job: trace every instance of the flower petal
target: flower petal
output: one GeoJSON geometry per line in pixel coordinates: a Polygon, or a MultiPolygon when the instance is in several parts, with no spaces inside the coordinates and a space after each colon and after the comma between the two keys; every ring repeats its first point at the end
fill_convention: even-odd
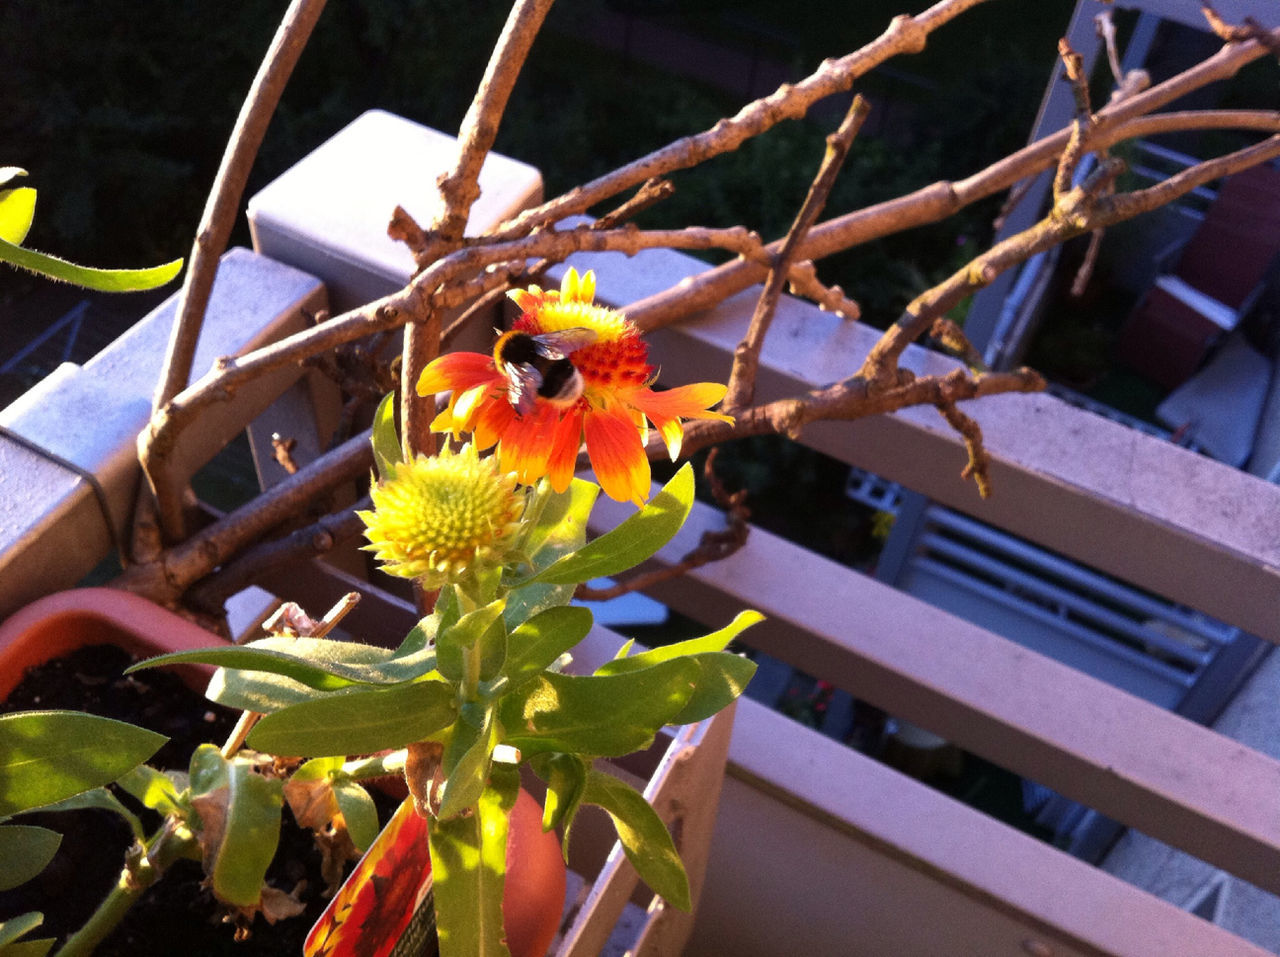
{"type": "Polygon", "coordinates": [[[489,402],[482,403],[472,423],[473,430],[473,440],[479,450],[487,449],[500,441],[517,420],[516,412],[507,399],[504,390],[502,394],[492,397],[489,402]]]}
{"type": "Polygon", "coordinates": [[[595,475],[605,493],[617,501],[631,501],[639,505],[647,499],[650,491],[650,467],[637,429],[626,410],[613,406],[589,408],[585,417],[584,429],[588,451],[595,475]]]}
{"type": "Polygon", "coordinates": [[[582,442],[583,422],[583,413],[580,405],[576,404],[561,415],[553,434],[551,450],[547,465],[548,469],[547,474],[552,487],[558,494],[567,490],[573,478],[578,454],[582,442]]]}
{"type": "Polygon", "coordinates": [[[428,364],[419,379],[416,392],[422,397],[444,391],[460,391],[472,388],[483,383],[502,381],[503,377],[496,368],[491,356],[468,352],[455,352],[439,356],[428,364]]]}
{"type": "Polygon", "coordinates": [[[558,419],[558,410],[548,402],[538,402],[533,412],[525,416],[513,419],[500,439],[499,452],[503,468],[515,472],[521,485],[533,485],[547,473],[547,464],[558,419]]]}
{"type": "Polygon", "coordinates": [[[726,386],[719,383],[696,383],[658,392],[647,388],[638,390],[628,400],[644,413],[659,431],[673,460],[678,457],[683,437],[682,418],[711,418],[732,422],[732,417],[720,413],[708,411],[707,407],[720,401],[726,393],[726,386]]]}

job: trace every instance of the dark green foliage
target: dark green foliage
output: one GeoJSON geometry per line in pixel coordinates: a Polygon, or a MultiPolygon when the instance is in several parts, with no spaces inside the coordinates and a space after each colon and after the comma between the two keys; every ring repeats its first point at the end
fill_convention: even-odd
{"type": "MultiPolygon", "coordinates": [[[[30,243],[94,265],[152,261],[186,253],[235,117],[285,5],[53,0],[8,0],[0,6],[0,57],[7,67],[0,93],[0,137],[8,162],[31,170],[43,204],[30,243]]],[[[747,95],[739,88],[711,89],[580,39],[581,24],[601,10],[636,14],[694,37],[787,66],[794,78],[878,35],[901,4],[887,1],[857,5],[813,0],[798,5],[714,0],[636,4],[565,0],[552,9],[500,131],[498,149],[541,167],[551,196],[739,110],[747,95]]],[[[1020,142],[1033,114],[1070,2],[1055,0],[1028,16],[999,3],[973,11],[936,35],[923,55],[899,59],[864,83],[881,130],[859,142],[828,208],[834,214],[937,180],[966,174],[1020,142]]],[[[509,7],[505,0],[477,0],[464,6],[424,0],[358,0],[328,5],[269,131],[249,186],[250,195],[360,112],[383,107],[446,131],[457,130],[509,7]]],[[[744,223],[772,239],[786,230],[821,155],[823,136],[838,122],[839,105],[812,122],[792,122],[701,170],[676,176],[678,195],[642,220],[653,225],[744,223]]],[[[924,284],[947,273],[961,236],[985,239],[989,208],[954,224],[857,250],[822,265],[822,275],[864,301],[870,320],[882,325],[924,284]]],[[[249,241],[242,220],[234,241],[249,241]]]]}

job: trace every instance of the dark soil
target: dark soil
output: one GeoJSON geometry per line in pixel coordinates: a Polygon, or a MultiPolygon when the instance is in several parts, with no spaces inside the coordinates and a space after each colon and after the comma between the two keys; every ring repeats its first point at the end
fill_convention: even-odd
{"type": "MultiPolygon", "coordinates": [[[[305,935],[325,907],[319,857],[308,831],[298,827],[285,807],[278,852],[267,880],[287,892],[305,880],[305,914],[273,925],[256,917],[248,940],[235,942],[233,926],[222,922],[219,904],[201,884],[203,874],[197,861],[179,861],[135,904],[117,930],[94,952],[99,957],[188,954],[277,957],[301,953],[305,935]]],[[[160,670],[122,676],[132,659],[118,648],[101,644],[30,670],[8,700],[0,704],[0,711],[71,708],[122,720],[165,734],[171,739],[149,763],[157,768],[185,770],[195,746],[205,742],[222,743],[234,725],[237,715],[192,691],[173,674],[160,670]]],[[[43,825],[65,835],[58,854],[41,876],[0,896],[0,921],[33,910],[44,913],[44,924],[35,935],[64,937],[83,923],[120,875],[124,851],[132,838],[120,817],[105,811],[87,811],[22,815],[21,822],[43,825]]],[[[151,827],[159,818],[149,811],[151,827]]]]}

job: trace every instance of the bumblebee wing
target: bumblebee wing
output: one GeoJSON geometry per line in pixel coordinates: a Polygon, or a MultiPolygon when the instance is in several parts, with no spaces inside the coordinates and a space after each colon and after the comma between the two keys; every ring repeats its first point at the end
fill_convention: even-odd
{"type": "Polygon", "coordinates": [[[582,326],[543,334],[533,337],[540,355],[552,360],[563,359],[573,352],[595,342],[598,336],[594,330],[582,326]]]}
{"type": "Polygon", "coordinates": [[[528,363],[512,363],[508,362],[503,364],[508,386],[508,400],[519,416],[523,416],[533,411],[536,403],[537,392],[542,383],[542,375],[528,363]]]}

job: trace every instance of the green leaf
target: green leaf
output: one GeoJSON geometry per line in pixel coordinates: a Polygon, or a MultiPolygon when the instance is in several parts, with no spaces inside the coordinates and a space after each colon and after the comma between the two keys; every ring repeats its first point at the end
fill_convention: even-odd
{"type": "Polygon", "coordinates": [[[544,832],[562,826],[564,835],[564,851],[567,859],[568,835],[585,791],[589,762],[577,755],[555,753],[538,757],[533,766],[538,774],[547,784],[542,825],[544,832]]]}
{"type": "MultiPolygon", "coordinates": [[[[340,669],[347,675],[360,677],[360,682],[332,675],[332,683],[338,685],[334,690],[317,689],[282,674],[233,668],[221,668],[215,672],[205,693],[211,700],[235,709],[271,713],[288,706],[338,693],[367,684],[392,684],[416,681],[429,675],[436,670],[436,651],[429,643],[434,627],[427,633],[420,624],[412,630],[409,637],[422,640],[416,649],[404,654],[351,642],[324,642],[323,649],[336,644],[345,660],[340,669]],[[363,663],[352,660],[360,657],[367,659],[363,663]]],[[[282,667],[283,671],[310,667],[315,663],[299,659],[282,667]]],[[[281,639],[262,639],[267,642],[275,642],[281,639]]],[[[321,671],[330,666],[321,663],[321,671]]],[[[284,639],[291,644],[295,639],[284,639]]],[[[319,679],[327,684],[330,679],[319,679]]],[[[311,642],[325,640],[306,639],[311,642]]]]}
{"type": "Polygon", "coordinates": [[[32,223],[36,203],[37,191],[31,187],[0,189],[0,239],[19,246],[26,237],[32,223]]]}
{"type": "Polygon", "coordinates": [[[24,883],[37,875],[49,864],[63,839],[60,834],[46,828],[28,825],[6,824],[0,826],[0,891],[8,891],[24,883]]]}
{"type": "Polygon", "coordinates": [[[16,942],[0,949],[0,957],[46,957],[57,940],[56,938],[40,938],[31,940],[16,942]]]}
{"type": "Polygon", "coordinates": [[[497,741],[497,731],[491,707],[485,707],[476,723],[464,719],[456,722],[443,757],[442,770],[445,780],[440,792],[440,807],[436,816],[440,819],[449,819],[472,807],[479,800],[489,778],[493,748],[497,741]]]}
{"type": "Polygon", "coordinates": [[[576,584],[598,577],[614,575],[627,570],[648,559],[674,537],[684,523],[692,506],[694,490],[692,466],[687,462],[658,494],[636,513],[608,532],[595,539],[572,554],[565,556],[531,578],[529,583],[576,584]]]}
{"type": "Polygon", "coordinates": [[[268,715],[260,720],[248,737],[250,746],[272,754],[305,756],[366,753],[402,747],[427,737],[452,723],[458,714],[453,685],[435,679],[381,688],[356,688],[344,693],[300,703],[268,715]]]}
{"type": "Polygon", "coordinates": [[[369,848],[379,833],[379,828],[376,804],[370,794],[359,783],[338,777],[333,782],[333,790],[336,801],[346,823],[348,832],[355,847],[362,852],[369,848]]]}
{"type": "Polygon", "coordinates": [[[185,783],[180,787],[169,774],[152,768],[146,765],[140,765],[118,779],[116,783],[143,805],[163,815],[184,816],[185,812],[180,791],[185,789],[185,783]]]}
{"type": "Polygon", "coordinates": [[[19,942],[19,939],[40,927],[43,923],[43,914],[36,912],[28,912],[0,922],[0,957],[44,957],[56,941],[56,938],[41,938],[19,942]]]}
{"type": "MultiPolygon", "coordinates": [[[[534,505],[540,509],[525,539],[524,548],[534,572],[539,572],[583,546],[586,540],[587,520],[600,490],[595,484],[575,478],[566,492],[556,493],[540,486],[534,505]]],[[[568,605],[574,592],[574,584],[531,583],[527,580],[514,586],[508,596],[507,610],[504,615],[509,631],[547,608],[568,605]]]]}
{"type": "Polygon", "coordinates": [[[642,668],[673,658],[698,654],[723,651],[734,638],[747,628],[763,620],[765,616],[754,610],[746,610],[739,613],[728,626],[707,635],[652,649],[630,657],[617,657],[597,670],[596,674],[610,674],[642,668]]]}
{"type": "Polygon", "coordinates": [[[0,260],[52,279],[103,292],[139,291],[158,287],[172,280],[182,268],[184,260],[178,259],[160,266],[142,269],[124,269],[110,270],[80,266],[54,256],[34,251],[0,238],[0,260]]]}
{"type": "Polygon", "coordinates": [[[371,435],[375,464],[380,480],[386,481],[394,477],[396,466],[403,462],[403,452],[396,425],[396,414],[395,391],[387,394],[381,401],[374,415],[371,435]]]}
{"type": "MultiPolygon", "coordinates": [[[[505,627],[499,623],[506,602],[504,597],[465,614],[453,624],[441,629],[437,638],[438,667],[442,675],[451,681],[460,681],[463,675],[463,652],[475,647],[496,622],[500,624],[500,634],[489,636],[480,652],[482,663],[487,656],[491,659],[498,653],[505,654],[505,648],[501,646],[505,635],[505,627]]],[[[495,673],[501,662],[495,667],[490,659],[489,669],[495,673]]]]}
{"type": "Polygon", "coordinates": [[[565,554],[582,546],[586,542],[587,521],[600,491],[599,486],[587,481],[575,478],[565,492],[557,493],[549,488],[538,488],[537,511],[526,534],[524,549],[534,569],[540,571],[565,554]]]}
{"type": "Polygon", "coordinates": [[[763,614],[749,610],[739,614],[729,626],[705,636],[650,650],[634,656],[615,658],[597,669],[596,675],[629,673],[667,661],[682,658],[696,663],[699,669],[695,690],[684,708],[670,720],[672,724],[687,724],[702,720],[717,713],[742,694],[757,669],[755,663],[744,657],[722,651],[741,631],[763,619],[763,614]]]}
{"type": "Polygon", "coordinates": [[[527,755],[555,751],[597,756],[621,756],[650,745],[657,730],[683,709],[693,692],[700,667],[688,659],[677,659],[632,673],[604,676],[573,676],[546,672],[500,699],[499,715],[503,728],[503,743],[511,744],[527,755]]]}
{"type": "Polygon", "coordinates": [[[543,611],[517,627],[508,638],[506,661],[502,673],[514,687],[524,681],[541,673],[561,656],[579,643],[589,632],[593,622],[593,615],[589,609],[575,606],[556,606],[543,611]]]}
{"type": "Polygon", "coordinates": [[[281,814],[284,802],[282,780],[257,773],[251,761],[243,757],[223,758],[216,745],[205,744],[199,746],[193,755],[190,767],[192,802],[201,818],[200,840],[204,856],[204,868],[219,899],[242,908],[258,905],[266,872],[278,844],[281,814]]]}
{"type": "Polygon", "coordinates": [[[151,658],[131,666],[126,672],[181,663],[204,663],[230,669],[267,672],[282,675],[309,687],[324,691],[338,690],[357,684],[392,683],[378,668],[393,656],[391,650],[355,642],[315,638],[281,636],[261,639],[242,645],[232,645],[172,653],[151,658]]]}
{"type": "Polygon", "coordinates": [[[667,828],[641,793],[616,778],[593,769],[588,774],[583,802],[601,807],[610,815],[627,858],[648,886],[673,906],[688,912],[692,905],[687,875],[667,828]]]}
{"type": "Polygon", "coordinates": [[[509,819],[518,791],[518,772],[513,768],[494,767],[489,786],[482,792],[476,814],[445,820],[433,820],[429,830],[434,900],[441,957],[510,957],[504,942],[502,903],[509,819]]]}
{"type": "Polygon", "coordinates": [[[168,739],[163,735],[119,721],[72,711],[33,711],[0,716],[0,817],[7,817],[20,811],[53,803],[83,791],[109,783],[150,757],[168,739]]]}
{"type": "Polygon", "coordinates": [[[61,801],[39,808],[43,812],[54,812],[73,811],[89,809],[104,810],[117,814],[129,825],[134,837],[140,841],[146,839],[146,832],[139,818],[129,810],[106,788],[98,787],[72,796],[61,801]]]}
{"type": "Polygon", "coordinates": [[[269,714],[289,706],[341,693],[318,691],[285,676],[263,672],[219,668],[214,675],[204,693],[210,700],[232,709],[269,714]]]}

